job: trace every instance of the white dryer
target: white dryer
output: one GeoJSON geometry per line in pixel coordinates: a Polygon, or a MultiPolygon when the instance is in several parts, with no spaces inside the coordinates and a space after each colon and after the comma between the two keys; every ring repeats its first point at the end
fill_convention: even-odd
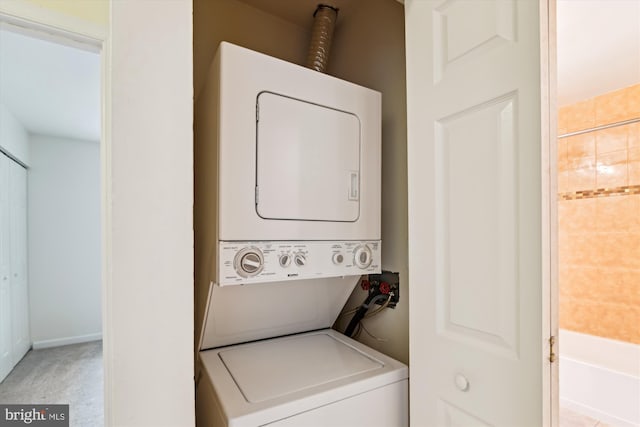
{"type": "Polygon", "coordinates": [[[380,239],[380,96],[378,92],[225,42],[219,47],[196,107],[196,137],[210,166],[195,183],[205,187],[206,199],[199,214],[211,219],[204,231],[199,229],[196,238],[209,250],[209,283],[200,303],[204,306],[198,356],[197,401],[198,424],[202,426],[408,426],[407,366],[330,329],[362,273],[380,273],[381,244],[380,239]]]}

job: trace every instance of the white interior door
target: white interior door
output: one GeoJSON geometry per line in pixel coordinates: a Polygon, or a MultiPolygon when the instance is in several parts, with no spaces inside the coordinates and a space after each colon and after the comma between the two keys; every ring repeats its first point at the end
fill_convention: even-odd
{"type": "Polygon", "coordinates": [[[10,287],[10,236],[9,213],[9,165],[11,161],[8,157],[0,152],[0,381],[2,381],[14,366],[12,355],[11,296],[10,287]]]}
{"type": "Polygon", "coordinates": [[[19,362],[30,347],[28,287],[27,276],[27,172],[25,168],[11,160],[9,177],[10,191],[10,225],[11,231],[10,235],[11,257],[11,291],[12,311],[11,318],[13,342],[13,360],[14,364],[19,362]]]}
{"type": "Polygon", "coordinates": [[[548,209],[546,179],[548,139],[541,131],[549,103],[541,95],[547,76],[540,70],[545,60],[541,43],[541,25],[546,23],[546,2],[503,0],[407,0],[405,4],[407,49],[410,287],[411,424],[415,426],[471,426],[536,427],[549,424],[547,392],[550,361],[545,356],[545,341],[549,336],[548,302],[543,297],[549,285],[548,209]]]}

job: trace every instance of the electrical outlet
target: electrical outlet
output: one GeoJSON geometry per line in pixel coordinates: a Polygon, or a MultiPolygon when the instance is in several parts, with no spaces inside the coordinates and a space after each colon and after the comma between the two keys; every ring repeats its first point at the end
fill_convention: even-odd
{"type": "MultiPolygon", "coordinates": [[[[369,287],[366,286],[364,280],[362,284],[363,289],[368,290],[369,293],[378,292],[386,295],[392,293],[393,293],[388,305],[389,308],[395,308],[395,307],[399,300],[399,273],[397,273],[386,271],[384,271],[380,274],[369,274],[367,282],[369,287]]],[[[385,300],[380,300],[375,303],[380,305],[384,304],[385,300]]]]}

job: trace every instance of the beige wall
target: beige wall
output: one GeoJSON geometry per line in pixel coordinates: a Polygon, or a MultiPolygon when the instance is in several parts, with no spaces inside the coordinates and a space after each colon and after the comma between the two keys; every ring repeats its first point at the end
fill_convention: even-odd
{"type": "Polygon", "coordinates": [[[25,0],[26,2],[31,3],[39,7],[71,16],[103,26],[107,27],[109,20],[109,0],[25,0]]]}
{"type": "Polygon", "coordinates": [[[194,87],[196,98],[202,89],[207,71],[219,44],[223,40],[291,62],[300,64],[304,62],[308,37],[307,30],[294,24],[250,6],[238,0],[194,0],[194,34],[193,38],[194,70],[194,87]]]}
{"type": "MultiPolygon", "coordinates": [[[[306,32],[303,28],[240,2],[236,0],[194,0],[194,88],[197,99],[204,86],[207,73],[220,41],[227,41],[298,64],[304,56],[308,42],[306,32]]],[[[215,207],[207,202],[212,196],[204,193],[199,183],[216,178],[213,170],[210,166],[215,157],[206,138],[198,132],[199,114],[196,110],[196,135],[194,147],[195,193],[194,216],[195,244],[195,278],[196,286],[195,307],[195,338],[199,337],[203,318],[208,288],[211,248],[215,238],[211,220],[215,214],[215,207]]]]}
{"type": "MultiPolygon", "coordinates": [[[[408,263],[406,145],[406,92],[405,75],[404,10],[402,5],[392,0],[368,0],[360,6],[354,8],[348,16],[338,16],[342,20],[336,30],[328,69],[328,73],[382,92],[382,263],[383,269],[400,273],[400,301],[396,309],[389,309],[380,314],[365,321],[367,329],[386,342],[377,341],[362,332],[358,338],[362,342],[408,364],[408,263]]],[[[355,307],[367,297],[365,292],[356,288],[346,306],[355,307]]],[[[339,324],[341,331],[349,317],[339,324]]]]}
{"type": "MultiPolygon", "coordinates": [[[[408,362],[407,217],[406,140],[405,72],[404,43],[404,7],[394,0],[359,0],[358,4],[346,3],[338,18],[328,70],[329,74],[375,89],[382,92],[382,193],[382,210],[383,268],[401,273],[401,297],[399,306],[366,321],[367,328],[388,341],[379,343],[363,334],[358,338],[371,346],[404,362],[408,362]]],[[[290,9],[309,11],[308,24],[317,2],[297,0],[281,0],[265,2],[250,0],[274,11],[281,7],[282,13],[267,13],[237,0],[194,0],[194,84],[196,96],[200,93],[209,64],[221,39],[298,64],[304,64],[311,28],[278,16],[294,16],[290,9]]],[[[206,148],[195,140],[195,173],[196,281],[196,307],[196,333],[198,333],[207,283],[208,254],[204,240],[210,215],[203,201],[207,196],[199,192],[198,182],[206,177],[206,148]]],[[[359,288],[354,291],[349,306],[358,304],[367,296],[359,288]]]]}

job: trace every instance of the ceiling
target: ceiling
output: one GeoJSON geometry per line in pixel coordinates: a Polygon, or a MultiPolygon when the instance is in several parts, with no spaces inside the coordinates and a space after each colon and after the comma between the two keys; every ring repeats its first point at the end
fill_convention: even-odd
{"type": "MultiPolygon", "coordinates": [[[[9,31],[0,27],[0,101],[10,110],[29,132],[71,138],[96,141],[100,140],[100,58],[98,54],[9,31]]],[[[558,0],[557,12],[558,18],[558,104],[565,105],[640,82],[640,0],[558,0]]],[[[317,0],[243,0],[248,4],[301,26],[310,27],[317,0]]],[[[348,0],[335,0],[332,4],[340,8],[338,24],[347,21],[355,4],[348,0]]]]}
{"type": "Polygon", "coordinates": [[[100,87],[100,55],[95,53],[14,32],[4,27],[0,29],[0,103],[5,105],[30,133],[93,141],[100,141],[100,87]]]}
{"type": "Polygon", "coordinates": [[[559,0],[557,4],[558,102],[560,106],[569,104],[634,84],[640,83],[640,0],[559,0]]]}
{"type": "MultiPolygon", "coordinates": [[[[558,76],[558,105],[565,105],[640,82],[640,0],[557,0],[558,76]]],[[[247,4],[306,28],[310,28],[312,23],[312,15],[318,0],[242,0],[247,4]]],[[[363,7],[350,0],[334,0],[326,2],[340,9],[337,26],[347,21],[354,8],[363,7]]]]}

